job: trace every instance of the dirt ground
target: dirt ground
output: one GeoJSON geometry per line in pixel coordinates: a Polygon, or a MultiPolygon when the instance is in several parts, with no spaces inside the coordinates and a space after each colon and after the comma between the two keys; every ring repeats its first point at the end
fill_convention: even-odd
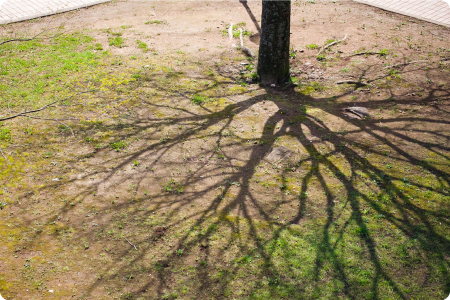
{"type": "MultiPolygon", "coordinates": [[[[260,1],[207,2],[203,3],[195,2],[163,1],[159,2],[145,1],[119,1],[112,4],[99,5],[75,11],[39,19],[35,22],[25,22],[2,26],[2,36],[36,32],[43,28],[64,25],[66,30],[96,30],[103,31],[109,28],[118,28],[122,26],[131,26],[132,30],[129,30],[123,35],[128,38],[140,39],[158,51],[172,52],[179,50],[201,58],[212,58],[220,56],[224,47],[239,42],[235,40],[230,43],[228,38],[221,34],[227,24],[245,22],[244,28],[255,34],[246,42],[251,49],[257,50],[259,42],[261,5],[260,1]],[[165,21],[167,24],[144,24],[151,20],[165,21]]],[[[436,41],[442,38],[445,46],[448,32],[444,27],[374,8],[349,1],[316,1],[316,5],[303,1],[294,1],[292,5],[291,44],[294,49],[304,49],[305,45],[316,44],[322,46],[323,42],[331,38],[342,39],[346,34],[352,42],[341,46],[341,51],[348,53],[364,48],[368,49],[379,48],[374,46],[387,36],[394,36],[400,28],[407,26],[414,41],[433,35],[436,41]]],[[[118,49],[113,49],[114,54],[127,55],[136,51],[134,44],[118,49]]],[[[105,34],[97,34],[96,39],[106,46],[108,42],[105,34]]],[[[417,53],[405,46],[403,54],[417,53]]],[[[393,46],[393,39],[384,46],[393,46]]],[[[418,52],[428,50],[419,48],[418,52]]]]}
{"type": "Polygon", "coordinates": [[[0,119],[65,98],[35,116],[43,119],[20,117],[2,122],[0,126],[0,239],[0,294],[8,299],[444,299],[450,292],[450,133],[449,118],[450,102],[450,29],[349,1],[314,1],[292,1],[291,46],[291,85],[273,88],[260,86],[254,81],[256,65],[235,47],[239,39],[228,39],[227,28],[232,22],[248,32],[243,42],[257,54],[260,29],[261,2],[119,1],[26,22],[0,26],[1,40],[34,35],[46,29],[39,42],[9,43],[0,46],[0,119]],[[344,109],[357,106],[367,108],[369,117],[362,117],[344,109]],[[317,56],[321,46],[344,39],[317,56]]]}

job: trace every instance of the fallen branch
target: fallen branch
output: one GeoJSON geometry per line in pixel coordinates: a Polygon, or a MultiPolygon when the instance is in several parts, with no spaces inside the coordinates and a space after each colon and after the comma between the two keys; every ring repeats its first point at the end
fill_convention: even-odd
{"type": "Polygon", "coordinates": [[[0,46],[7,43],[11,42],[22,41],[30,41],[36,39],[38,36],[47,31],[47,29],[46,29],[42,31],[33,37],[32,38],[22,39],[12,39],[4,41],[0,43],[0,46]]]}
{"type": "Polygon", "coordinates": [[[9,101],[7,105],[10,113],[11,115],[12,113],[11,109],[9,103],[9,101]]]}
{"type": "Polygon", "coordinates": [[[233,23],[231,23],[229,28],[228,30],[230,41],[233,39],[233,23]]]}
{"type": "Polygon", "coordinates": [[[126,238],[125,239],[126,241],[136,249],[137,252],[138,250],[139,249],[126,238]]]}
{"type": "Polygon", "coordinates": [[[0,148],[0,152],[4,158],[7,163],[9,164],[9,163],[6,157],[1,149],[0,148]]]}
{"type": "Polygon", "coordinates": [[[430,31],[428,31],[429,33],[435,36],[442,38],[447,38],[441,35],[437,34],[436,34],[430,31]]]}
{"type": "Polygon", "coordinates": [[[244,46],[242,35],[242,28],[239,28],[240,34],[240,48],[242,52],[253,59],[255,58],[255,55],[253,51],[249,48],[244,46]]]}
{"type": "Polygon", "coordinates": [[[368,86],[369,84],[359,81],[349,80],[341,80],[343,81],[338,81],[334,83],[337,84],[354,84],[364,86],[368,86]]]}
{"type": "MultiPolygon", "coordinates": [[[[0,46],[7,43],[13,42],[30,41],[36,39],[42,34],[47,31],[51,31],[50,30],[63,27],[65,23],[63,23],[63,24],[57,27],[49,28],[50,29],[45,29],[40,32],[34,36],[30,38],[20,38],[12,39],[1,42],[0,41],[0,46]]],[[[45,38],[41,38],[44,39],[49,39],[58,37],[64,33],[62,32],[60,33],[58,35],[58,33],[52,36],[45,38]]],[[[52,21],[50,18],[50,21],[46,24],[48,25],[52,21]]],[[[70,17],[69,20],[71,19],[70,17]]]]}
{"type": "Polygon", "coordinates": [[[74,95],[72,95],[64,99],[58,100],[57,100],[38,109],[29,111],[22,112],[15,115],[0,119],[0,122],[23,116],[27,116],[27,114],[38,112],[50,107],[54,104],[60,102],[65,101],[71,98],[76,95],[91,92],[95,91],[93,90],[89,90],[91,91],[80,92],[74,95]]]}
{"type": "Polygon", "coordinates": [[[0,121],[3,121],[11,119],[18,117],[27,115],[27,114],[41,111],[47,108],[52,106],[54,104],[61,101],[69,99],[71,96],[70,97],[62,100],[58,100],[44,106],[39,109],[34,110],[30,111],[26,111],[12,116],[0,119],[0,121]]]}
{"type": "Polygon", "coordinates": [[[322,52],[323,51],[332,46],[343,41],[347,38],[347,33],[344,38],[342,40],[338,40],[331,43],[321,48],[317,55],[320,55],[322,52]]]}
{"type": "Polygon", "coordinates": [[[403,66],[415,63],[419,63],[430,62],[426,60],[419,60],[417,61],[413,61],[405,63],[401,63],[393,65],[386,66],[384,69],[394,68],[396,67],[403,66]]]}
{"type": "Polygon", "coordinates": [[[374,52],[368,51],[366,52],[361,52],[350,55],[345,58],[361,55],[380,55],[380,52],[374,52]]]}

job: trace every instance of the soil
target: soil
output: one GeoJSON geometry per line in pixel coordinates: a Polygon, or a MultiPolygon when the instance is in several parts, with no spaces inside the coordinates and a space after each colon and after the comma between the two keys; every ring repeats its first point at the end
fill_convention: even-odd
{"type": "MultiPolygon", "coordinates": [[[[88,100],[108,99],[108,108],[91,107],[82,113],[86,122],[71,123],[77,138],[69,143],[71,132],[59,133],[55,145],[58,155],[38,167],[21,170],[28,178],[27,187],[12,187],[4,193],[13,202],[0,211],[0,237],[7,242],[0,244],[0,293],[7,299],[87,299],[250,298],[260,289],[268,288],[274,298],[294,298],[292,291],[301,277],[290,276],[289,266],[268,259],[249,266],[244,275],[238,272],[250,253],[255,260],[273,255],[259,233],[273,235],[274,244],[282,244],[283,229],[295,234],[310,227],[319,228],[317,232],[333,231],[335,240],[311,247],[329,253],[318,257],[310,265],[322,266],[335,258],[330,245],[344,238],[340,231],[357,224],[358,228],[351,231],[361,239],[349,243],[352,252],[378,273],[389,290],[388,298],[419,298],[427,293],[442,297],[448,290],[448,280],[439,278],[422,286],[402,280],[401,292],[396,282],[410,277],[420,278],[439,269],[443,278],[448,272],[448,230],[449,222],[448,205],[450,140],[448,118],[450,103],[449,29],[350,1],[292,1],[291,46],[291,73],[301,84],[273,88],[261,87],[253,82],[248,66],[253,64],[234,45],[239,41],[222,34],[228,24],[239,24],[252,34],[245,37],[245,45],[257,53],[261,5],[259,1],[242,2],[117,1],[31,21],[1,26],[0,37],[10,37],[26,32],[31,36],[44,28],[58,27],[69,34],[78,31],[90,36],[123,65],[107,63],[105,70],[111,74],[125,73],[132,69],[139,73],[139,78],[109,98],[100,93],[88,100]],[[384,240],[399,235],[408,241],[407,255],[397,249],[395,268],[380,264],[373,249],[391,258],[384,240]],[[364,224],[366,209],[386,221],[375,231],[384,233],[372,240],[364,224]],[[353,106],[366,108],[370,118],[349,118],[343,110],[353,106]],[[342,39],[346,35],[346,40],[324,51],[324,61],[315,56],[328,39],[342,39]],[[285,295],[276,291],[280,280],[297,279],[285,295]],[[381,208],[386,191],[399,184],[406,189],[390,194],[389,207],[381,208]],[[120,48],[108,45],[115,32],[120,32],[126,46],[120,48]],[[412,255],[412,236],[419,231],[423,236],[416,256],[412,255]],[[127,148],[113,150],[107,137],[114,135],[114,141],[127,140],[127,148]],[[140,102],[137,106],[120,106],[108,116],[117,99],[140,102]],[[413,188],[435,196],[414,203],[413,188]],[[217,100],[194,105],[192,96],[201,94],[217,100]],[[362,81],[361,85],[335,85],[340,80],[362,81]],[[103,145],[88,144],[86,137],[106,140],[103,145]],[[143,54],[136,40],[146,43],[149,49],[143,54]],[[358,51],[371,51],[378,54],[350,56],[358,51]],[[214,84],[206,74],[210,71],[216,72],[214,84]],[[273,154],[274,149],[290,149],[288,153],[273,154]],[[194,85],[181,91],[176,84],[194,85]],[[260,266],[270,266],[262,272],[254,271],[260,266]],[[435,216],[432,227],[428,214],[435,216]],[[274,273],[279,266],[281,277],[274,273]],[[213,90],[218,84],[223,90],[213,90]]],[[[311,283],[298,289],[296,296],[305,298],[326,297],[354,299],[360,291],[369,293],[369,285],[344,277],[338,259],[323,274],[324,286],[337,279],[340,292],[325,295],[311,288],[311,283]]],[[[26,147],[28,137],[23,134],[5,149],[6,154],[21,157],[14,146],[40,157],[47,151],[36,143],[31,150],[26,147]]],[[[363,273],[357,263],[349,269],[363,273]]],[[[18,118],[14,126],[26,126],[18,118]]]]}
{"type": "MultiPolygon", "coordinates": [[[[8,36],[7,32],[13,29],[10,35],[20,32],[38,32],[43,26],[49,28],[63,25],[67,31],[96,29],[101,31],[109,28],[117,29],[121,26],[130,26],[124,37],[142,40],[158,51],[172,52],[180,50],[200,58],[210,58],[220,57],[225,48],[232,51],[231,45],[238,43],[237,38],[230,42],[228,35],[221,36],[226,24],[245,22],[245,29],[253,33],[252,37],[245,41],[254,52],[258,49],[260,25],[261,5],[259,1],[242,1],[226,2],[214,1],[209,3],[170,1],[156,2],[131,0],[93,6],[75,11],[42,18],[37,21],[25,22],[2,26],[2,36],[8,36]],[[163,24],[144,24],[151,19],[168,22],[163,24]]],[[[382,37],[390,33],[395,33],[407,24],[408,34],[414,41],[424,39],[423,32],[436,43],[441,39],[448,39],[448,30],[443,27],[401,15],[384,11],[377,8],[348,1],[340,1],[336,3],[329,1],[316,1],[316,5],[296,0],[292,5],[291,44],[293,48],[299,50],[310,44],[323,45],[324,41],[331,38],[340,39],[347,35],[350,42],[340,45],[339,50],[349,54],[362,48],[371,49],[378,43],[381,48],[382,37]],[[371,34],[367,35],[369,29],[371,34]]],[[[131,43],[125,47],[112,49],[115,54],[126,55],[136,52],[136,45],[131,43]]],[[[410,49],[404,46],[401,54],[408,57],[413,53],[427,52],[427,49],[410,49]]],[[[99,34],[95,37],[106,49],[108,44],[107,35],[99,34]]],[[[315,58],[308,60],[306,54],[314,55],[316,51],[305,51],[303,62],[311,62],[310,69],[316,62],[315,58]]],[[[392,45],[396,41],[390,40],[385,46],[392,45]]]]}
{"type": "Polygon", "coordinates": [[[157,229],[156,227],[154,231],[155,235],[155,239],[157,239],[161,238],[164,234],[166,229],[163,227],[157,227],[157,229]]]}

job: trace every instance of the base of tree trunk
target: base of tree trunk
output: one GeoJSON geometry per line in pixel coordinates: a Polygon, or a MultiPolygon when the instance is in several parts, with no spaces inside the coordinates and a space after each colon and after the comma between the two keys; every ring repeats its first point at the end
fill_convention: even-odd
{"type": "Polygon", "coordinates": [[[259,78],[264,85],[281,85],[290,80],[289,65],[290,30],[291,1],[271,1],[263,0],[261,21],[262,19],[261,34],[257,71],[259,78]]]}

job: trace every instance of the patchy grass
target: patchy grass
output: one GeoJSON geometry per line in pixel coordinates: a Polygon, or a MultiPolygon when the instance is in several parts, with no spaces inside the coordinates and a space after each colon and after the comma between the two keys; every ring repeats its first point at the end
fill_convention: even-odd
{"type": "MultiPolygon", "coordinates": [[[[10,142],[11,140],[11,136],[10,129],[9,129],[5,127],[0,127],[0,139],[1,141],[10,142]]],[[[5,126],[2,124],[0,124],[0,126],[5,126]]]]}
{"type": "Polygon", "coordinates": [[[125,149],[126,148],[128,144],[127,142],[122,140],[123,141],[114,142],[110,144],[110,146],[113,150],[118,151],[122,149],[125,149]]]}
{"type": "Polygon", "coordinates": [[[313,43],[313,44],[306,45],[306,49],[307,48],[312,50],[320,48],[317,44],[313,43]]]}
{"type": "Polygon", "coordinates": [[[167,22],[163,20],[148,20],[150,21],[146,21],[145,24],[157,24],[155,25],[163,24],[167,24],[167,22]]]}
{"type": "Polygon", "coordinates": [[[197,95],[193,95],[190,100],[191,100],[192,103],[199,105],[204,103],[212,101],[207,97],[206,97],[196,94],[197,95]]]}
{"type": "Polygon", "coordinates": [[[44,95],[57,95],[65,90],[65,85],[75,86],[77,81],[83,80],[74,75],[94,69],[99,65],[102,58],[108,55],[107,53],[93,53],[92,37],[78,33],[60,36],[54,39],[54,44],[47,44],[36,41],[32,41],[25,43],[10,43],[3,45],[0,49],[0,63],[3,67],[3,74],[0,78],[0,106],[13,109],[26,107],[31,108],[36,108],[44,103],[44,95]]]}
{"type": "Polygon", "coordinates": [[[94,46],[94,50],[103,50],[103,47],[101,43],[96,43],[94,46]]]}
{"type": "Polygon", "coordinates": [[[124,45],[124,38],[120,36],[115,36],[117,37],[112,37],[107,40],[109,40],[109,44],[110,46],[114,46],[120,48],[122,48],[124,45]]]}
{"type": "Polygon", "coordinates": [[[148,50],[148,45],[146,43],[139,40],[136,41],[139,49],[142,49],[143,52],[147,52],[149,49],[148,50]]]}

